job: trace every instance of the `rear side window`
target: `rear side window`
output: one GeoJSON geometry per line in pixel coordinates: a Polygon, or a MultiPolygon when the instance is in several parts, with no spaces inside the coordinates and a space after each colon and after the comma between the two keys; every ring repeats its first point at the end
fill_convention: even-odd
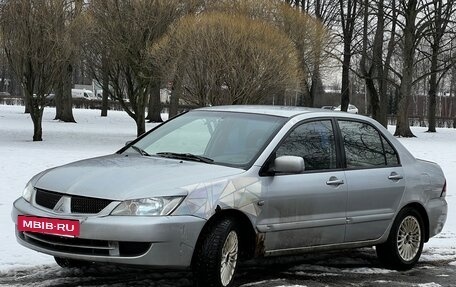
{"type": "Polygon", "coordinates": [[[332,125],[330,120],[323,120],[319,121],[316,121],[304,123],[294,128],[281,144],[276,152],[276,157],[287,155],[303,157],[305,164],[305,170],[319,170],[332,169],[336,168],[336,152],[334,136],[332,125]]]}
{"type": "Polygon", "coordinates": [[[367,123],[351,121],[339,120],[338,122],[341,132],[344,148],[347,168],[382,167],[380,166],[395,165],[399,164],[398,158],[396,153],[392,146],[384,139],[374,127],[367,123]]]}
{"type": "Polygon", "coordinates": [[[382,140],[384,148],[386,159],[386,164],[390,166],[399,165],[399,158],[396,151],[395,150],[387,140],[382,136],[382,140]]]}

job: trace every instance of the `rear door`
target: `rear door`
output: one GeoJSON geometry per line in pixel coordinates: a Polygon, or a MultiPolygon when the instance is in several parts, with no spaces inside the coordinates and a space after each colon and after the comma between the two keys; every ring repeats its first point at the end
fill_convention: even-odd
{"type": "Polygon", "coordinates": [[[379,238],[384,233],[391,222],[398,207],[405,188],[405,182],[403,169],[400,163],[398,155],[394,148],[376,128],[367,122],[339,119],[338,123],[341,133],[346,165],[346,170],[345,174],[348,188],[347,215],[346,242],[370,240],[379,238]]]}

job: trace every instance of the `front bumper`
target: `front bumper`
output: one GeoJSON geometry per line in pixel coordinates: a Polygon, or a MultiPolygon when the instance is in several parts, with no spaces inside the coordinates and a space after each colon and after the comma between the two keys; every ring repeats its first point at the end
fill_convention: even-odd
{"type": "Polygon", "coordinates": [[[12,218],[16,225],[16,234],[17,240],[21,245],[40,252],[54,256],[68,258],[91,261],[147,266],[158,268],[186,268],[190,266],[193,253],[197,240],[206,220],[192,216],[163,216],[159,217],[125,216],[76,216],[60,215],[37,208],[26,202],[22,197],[14,202],[12,218]],[[17,221],[18,215],[28,215],[66,219],[76,219],[80,221],[80,236],[76,238],[70,238],[53,235],[47,235],[19,232],[17,228],[17,221]]]}

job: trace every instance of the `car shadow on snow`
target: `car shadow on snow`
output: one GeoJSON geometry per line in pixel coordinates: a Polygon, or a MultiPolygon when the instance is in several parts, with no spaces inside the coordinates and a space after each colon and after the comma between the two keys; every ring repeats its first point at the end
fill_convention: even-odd
{"type": "MultiPolygon", "coordinates": [[[[375,255],[375,251],[371,248],[304,255],[256,259],[242,263],[235,281],[235,286],[243,287],[254,286],[280,286],[299,283],[314,286],[344,286],[349,282],[360,282],[377,278],[379,280],[389,276],[394,276],[398,272],[382,268],[375,255]]],[[[192,276],[191,272],[162,271],[103,264],[95,264],[91,267],[63,269],[54,264],[23,268],[16,268],[0,274],[0,285],[7,286],[34,286],[38,287],[51,286],[69,287],[74,286],[115,286],[119,287],[128,286],[192,287],[192,276]]],[[[423,264],[419,263],[413,270],[404,272],[410,275],[422,273],[423,264]]],[[[441,265],[446,263],[435,263],[441,265]]]]}

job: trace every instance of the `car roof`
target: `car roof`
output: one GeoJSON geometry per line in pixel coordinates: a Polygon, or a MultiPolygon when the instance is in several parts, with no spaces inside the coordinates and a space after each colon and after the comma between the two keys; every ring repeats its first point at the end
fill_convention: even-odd
{"type": "Polygon", "coordinates": [[[231,105],[227,106],[217,106],[207,107],[196,109],[200,111],[202,110],[204,111],[235,112],[257,114],[262,114],[276,116],[289,118],[297,115],[314,113],[325,114],[334,112],[329,110],[323,110],[319,108],[310,108],[304,107],[286,106],[252,105],[231,105]]]}

